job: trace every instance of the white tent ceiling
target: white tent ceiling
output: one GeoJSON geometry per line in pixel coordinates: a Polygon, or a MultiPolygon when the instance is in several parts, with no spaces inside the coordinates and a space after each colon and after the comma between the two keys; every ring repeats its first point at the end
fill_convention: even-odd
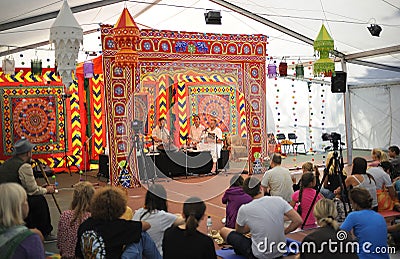
{"type": "MultiPolygon", "coordinates": [[[[323,22],[334,39],[336,50],[344,54],[348,54],[400,45],[399,37],[400,33],[400,3],[395,0],[378,0],[352,1],[338,0],[334,1],[320,0],[297,1],[247,0],[235,0],[228,3],[244,9],[260,17],[281,25],[310,39],[314,39],[318,33],[320,27],[323,22]],[[375,20],[383,29],[380,37],[372,37],[366,27],[371,21],[375,20]]],[[[264,34],[270,37],[268,49],[269,55],[276,58],[286,56],[295,61],[300,57],[302,61],[313,60],[313,47],[308,44],[226,8],[207,0],[150,0],[128,1],[108,0],[95,2],[86,0],[68,0],[69,4],[73,10],[77,8],[86,9],[76,11],[74,15],[85,31],[95,30],[99,28],[99,24],[115,24],[124,6],[128,8],[138,24],[143,28],[222,33],[264,34]],[[222,25],[206,25],[204,19],[204,12],[208,9],[222,10],[222,25]],[[102,6],[92,9],[88,9],[88,5],[102,6]]],[[[13,0],[15,1],[0,1],[0,51],[3,56],[11,49],[48,41],[49,37],[49,29],[54,20],[48,18],[55,14],[62,5],[62,0],[51,2],[44,0],[13,0]],[[24,19],[28,20],[28,25],[20,26],[24,19]],[[37,23],[34,19],[39,19],[44,16],[43,21],[37,23]]],[[[389,80],[400,80],[400,73],[394,73],[383,70],[377,70],[357,65],[349,65],[349,82],[354,83],[368,83],[389,80]]],[[[35,48],[20,59],[19,55],[13,55],[19,66],[27,58],[35,55],[45,58],[50,66],[54,63],[54,54],[48,54],[49,45],[35,48]]],[[[361,60],[392,66],[400,70],[400,54],[396,53],[377,57],[364,58],[361,60]]],[[[95,32],[85,36],[80,61],[86,58],[85,51],[100,51],[99,33],[95,32]]]]}
{"type": "MultiPolygon", "coordinates": [[[[87,58],[86,51],[99,53],[101,49],[100,41],[99,24],[115,24],[125,5],[129,9],[139,27],[167,30],[239,34],[263,34],[269,36],[268,55],[278,60],[285,56],[290,61],[311,61],[315,60],[313,46],[303,40],[316,38],[323,22],[335,41],[335,50],[346,55],[391,47],[391,51],[384,54],[358,58],[362,62],[369,62],[391,67],[393,71],[347,63],[348,83],[360,85],[384,84],[384,81],[400,82],[400,2],[396,0],[337,0],[333,1],[321,0],[298,1],[292,0],[281,1],[263,0],[236,0],[230,1],[210,0],[140,0],[136,1],[106,0],[93,2],[89,0],[68,0],[77,20],[85,32],[92,32],[85,35],[78,61],[83,61],[87,58]],[[222,10],[222,25],[205,25],[204,14],[209,9],[222,10]],[[290,30],[304,38],[300,40],[287,34],[248,17],[250,12],[261,20],[267,20],[290,30]],[[372,37],[367,29],[373,18],[383,28],[380,37],[372,37]],[[248,12],[246,16],[217,4],[218,1],[234,5],[248,12]],[[99,6],[91,9],[87,5],[99,6]]],[[[7,56],[7,50],[15,51],[14,57],[17,67],[27,66],[31,58],[36,56],[42,59],[45,66],[54,66],[54,52],[48,44],[50,29],[63,0],[50,1],[46,0],[2,0],[0,4],[0,56],[7,56]],[[29,45],[31,49],[20,53],[16,50],[29,45]]],[[[395,105],[395,95],[398,91],[400,83],[396,83],[389,92],[385,85],[383,91],[387,94],[379,100],[390,105],[390,112],[379,108],[381,104],[374,102],[374,95],[372,90],[367,103],[362,90],[351,91],[352,99],[357,98],[352,106],[354,146],[360,148],[386,147],[390,144],[400,144],[399,125],[398,118],[391,115],[399,113],[399,107],[395,105]],[[392,134],[376,137],[389,127],[392,134]],[[364,118],[359,117],[360,111],[364,111],[368,116],[364,118]],[[369,112],[372,108],[377,110],[376,116],[369,112]],[[382,117],[389,118],[385,123],[381,123],[382,117]]],[[[339,107],[343,108],[340,96],[330,96],[332,103],[330,110],[335,113],[330,116],[331,122],[327,122],[328,131],[338,131],[344,135],[344,120],[339,107]]],[[[274,126],[278,121],[275,112],[268,114],[270,131],[274,131],[274,126]]],[[[303,125],[296,126],[304,129],[299,138],[304,141],[307,135],[308,121],[303,125]]],[[[299,87],[307,93],[306,84],[300,82],[299,87]]],[[[289,125],[281,130],[292,131],[293,127],[289,125]]],[[[273,103],[274,96],[267,96],[268,102],[273,103]]],[[[342,70],[339,61],[335,68],[342,70]]],[[[282,117],[289,117],[291,113],[282,117]]]]}

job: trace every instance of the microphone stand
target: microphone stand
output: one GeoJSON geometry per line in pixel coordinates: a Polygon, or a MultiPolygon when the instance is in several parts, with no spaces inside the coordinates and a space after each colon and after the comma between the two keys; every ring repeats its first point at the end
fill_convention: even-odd
{"type": "Polygon", "coordinates": [[[219,160],[218,153],[218,137],[216,133],[215,135],[215,142],[216,158],[217,158],[216,165],[216,169],[215,174],[218,174],[218,168],[219,170],[218,165],[218,158],[219,160]]]}

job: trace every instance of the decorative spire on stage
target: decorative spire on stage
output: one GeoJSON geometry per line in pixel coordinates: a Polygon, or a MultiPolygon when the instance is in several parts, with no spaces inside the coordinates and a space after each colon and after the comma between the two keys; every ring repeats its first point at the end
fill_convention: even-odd
{"type": "Polygon", "coordinates": [[[139,41],[140,36],[140,32],[138,26],[137,26],[127,8],[124,9],[113,29],[114,34],[114,38],[117,44],[119,50],[115,56],[115,60],[116,64],[122,67],[128,66],[130,67],[138,62],[137,44],[139,41]]]}
{"type": "Polygon", "coordinates": [[[324,25],[323,24],[318,35],[314,42],[314,50],[318,51],[319,53],[320,59],[317,60],[314,64],[314,74],[317,75],[323,74],[326,76],[332,76],[333,73],[334,75],[335,69],[335,65],[333,60],[329,58],[329,52],[333,50],[334,50],[334,41],[327,31],[324,25]]]}
{"type": "Polygon", "coordinates": [[[75,71],[76,65],[76,61],[78,57],[79,48],[83,41],[83,31],[81,27],[78,23],[74,16],[66,0],[64,0],[63,4],[60,10],[56,19],[50,29],[50,42],[54,42],[55,46],[55,53],[57,65],[57,69],[60,75],[65,86],[68,87],[73,81],[72,76],[72,72],[75,71]]]}

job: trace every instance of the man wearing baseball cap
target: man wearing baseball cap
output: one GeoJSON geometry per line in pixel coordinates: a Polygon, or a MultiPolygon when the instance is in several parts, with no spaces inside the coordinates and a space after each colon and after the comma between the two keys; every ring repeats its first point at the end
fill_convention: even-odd
{"type": "Polygon", "coordinates": [[[44,187],[38,186],[35,180],[32,167],[30,163],[32,158],[32,150],[35,145],[31,143],[28,139],[22,138],[15,143],[14,148],[14,156],[3,163],[0,167],[0,183],[13,182],[21,184],[27,192],[29,208],[29,214],[25,220],[28,228],[36,228],[41,231],[46,241],[50,241],[55,239],[51,234],[52,228],[50,214],[48,204],[43,194],[54,193],[55,190],[53,186],[49,185],[44,187]]]}

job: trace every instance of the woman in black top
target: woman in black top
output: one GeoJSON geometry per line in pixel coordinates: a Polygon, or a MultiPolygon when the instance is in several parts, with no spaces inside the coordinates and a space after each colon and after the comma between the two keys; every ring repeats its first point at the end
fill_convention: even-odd
{"type": "Polygon", "coordinates": [[[166,259],[217,259],[213,241],[210,237],[198,231],[199,221],[203,219],[206,206],[204,202],[199,198],[195,197],[191,197],[185,201],[183,208],[183,215],[185,219],[185,224],[178,226],[173,226],[165,231],[162,245],[163,251],[163,258],[166,259]]]}

